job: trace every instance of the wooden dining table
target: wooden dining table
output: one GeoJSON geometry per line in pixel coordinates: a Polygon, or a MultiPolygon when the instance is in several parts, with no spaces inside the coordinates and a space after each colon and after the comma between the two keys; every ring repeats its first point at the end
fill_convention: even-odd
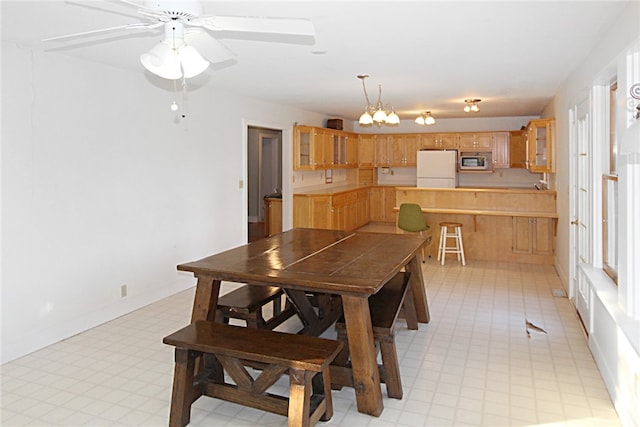
{"type": "Polygon", "coordinates": [[[404,269],[409,272],[418,321],[422,323],[429,323],[429,312],[421,265],[421,247],[428,242],[430,236],[337,231],[310,229],[293,229],[280,234],[231,249],[196,261],[178,265],[178,270],[192,272],[197,280],[191,321],[202,320],[214,321],[221,281],[282,287],[295,306],[304,325],[303,334],[318,335],[332,325],[339,313],[330,313],[315,310],[308,295],[338,295],[345,321],[351,360],[353,380],[358,411],[378,417],[384,410],[368,298],[377,292],[396,274],[404,269]]]}

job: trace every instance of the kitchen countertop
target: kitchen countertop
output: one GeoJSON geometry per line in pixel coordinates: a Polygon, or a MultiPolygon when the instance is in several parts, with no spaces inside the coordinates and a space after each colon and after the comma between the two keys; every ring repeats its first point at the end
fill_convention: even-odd
{"type": "Polygon", "coordinates": [[[397,185],[366,185],[349,184],[326,188],[304,189],[294,190],[294,195],[333,195],[365,188],[378,187],[394,187],[400,190],[431,191],[442,192],[452,191],[457,192],[489,192],[502,193],[506,192],[527,193],[555,193],[555,190],[538,190],[532,187],[468,187],[446,188],[419,188],[415,186],[397,185]]]}

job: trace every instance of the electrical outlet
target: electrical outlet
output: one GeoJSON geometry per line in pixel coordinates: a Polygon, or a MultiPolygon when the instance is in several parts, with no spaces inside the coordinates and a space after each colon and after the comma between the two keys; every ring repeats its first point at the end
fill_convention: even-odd
{"type": "Polygon", "coordinates": [[[120,290],[121,298],[123,298],[127,297],[128,291],[127,286],[128,285],[124,284],[122,286],[121,284],[120,290]]]}

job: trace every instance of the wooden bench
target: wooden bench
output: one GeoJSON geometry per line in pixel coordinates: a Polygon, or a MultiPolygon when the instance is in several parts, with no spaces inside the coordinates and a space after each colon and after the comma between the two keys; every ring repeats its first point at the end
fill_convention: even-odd
{"type": "Polygon", "coordinates": [[[198,321],[164,338],[163,343],[175,346],[175,368],[169,425],[182,427],[190,422],[191,404],[202,395],[210,396],[278,414],[288,417],[288,426],[312,426],[319,420],[329,420],[333,414],[331,393],[330,364],[342,348],[342,342],[310,336],[283,333],[270,330],[243,327],[203,321],[198,321]],[[289,398],[266,392],[281,376],[288,373],[289,379],[289,398]],[[263,370],[254,378],[247,369],[247,365],[263,364],[263,370]],[[225,371],[235,384],[226,382],[225,371]]]}
{"type": "MultiPolygon", "coordinates": [[[[395,276],[377,293],[369,297],[369,305],[374,337],[377,346],[380,350],[383,364],[379,366],[381,382],[386,383],[388,397],[401,399],[403,395],[399,366],[395,341],[395,323],[402,309],[408,329],[418,330],[418,322],[411,288],[409,284],[410,272],[401,272],[395,276]]],[[[339,386],[344,385],[353,386],[349,358],[347,335],[344,318],[340,318],[335,325],[339,341],[344,343],[343,349],[332,365],[332,376],[335,385],[339,386]]]]}
{"type": "Polygon", "coordinates": [[[230,318],[240,319],[245,321],[248,327],[267,329],[273,329],[297,313],[292,305],[287,301],[283,311],[282,306],[282,296],[284,292],[281,288],[273,286],[244,285],[218,298],[216,320],[225,323],[229,323],[230,318]],[[270,303],[272,304],[272,316],[269,320],[265,320],[262,309],[270,303]]]}

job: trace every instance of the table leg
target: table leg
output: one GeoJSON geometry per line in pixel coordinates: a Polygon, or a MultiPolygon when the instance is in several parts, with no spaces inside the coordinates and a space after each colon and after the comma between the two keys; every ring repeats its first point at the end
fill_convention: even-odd
{"type": "Polygon", "coordinates": [[[211,276],[198,276],[195,298],[194,296],[194,302],[191,321],[194,322],[197,320],[215,321],[215,316],[221,281],[213,279],[211,276]]]}
{"type": "Polygon", "coordinates": [[[410,273],[411,271],[410,284],[412,290],[418,321],[422,323],[429,323],[430,319],[429,309],[422,271],[421,255],[417,255],[407,264],[406,268],[410,273]]]}
{"type": "Polygon", "coordinates": [[[317,315],[312,304],[309,299],[306,292],[297,290],[285,289],[285,292],[291,302],[294,306],[304,326],[298,333],[306,335],[319,336],[332,325],[336,321],[340,314],[340,306],[336,304],[337,299],[333,298],[329,295],[321,294],[317,296],[320,303],[320,309],[322,316],[317,315]]]}
{"type": "Polygon", "coordinates": [[[382,395],[372,327],[367,296],[360,297],[343,295],[342,301],[352,367],[352,371],[358,411],[364,413],[375,416],[379,416],[383,409],[382,395]]]}

